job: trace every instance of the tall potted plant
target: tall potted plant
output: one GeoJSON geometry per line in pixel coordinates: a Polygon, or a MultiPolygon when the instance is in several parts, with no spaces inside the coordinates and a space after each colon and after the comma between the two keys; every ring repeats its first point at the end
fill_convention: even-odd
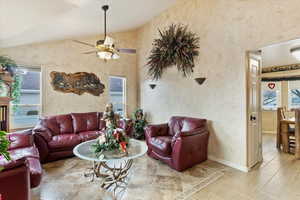
{"type": "Polygon", "coordinates": [[[133,137],[136,139],[144,139],[145,137],[144,128],[147,124],[146,117],[142,109],[137,109],[134,114],[133,116],[134,120],[134,124],[133,129],[134,127],[133,133],[133,137]]]}

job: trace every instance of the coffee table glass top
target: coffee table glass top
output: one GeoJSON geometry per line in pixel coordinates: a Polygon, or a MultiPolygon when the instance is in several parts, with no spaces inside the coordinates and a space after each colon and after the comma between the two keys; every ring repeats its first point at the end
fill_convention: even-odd
{"type": "Polygon", "coordinates": [[[79,144],[73,149],[73,153],[78,157],[85,160],[100,162],[113,161],[119,161],[133,159],[141,156],[145,154],[146,153],[148,148],[145,142],[140,141],[133,139],[129,139],[128,155],[123,157],[117,158],[109,157],[105,157],[102,159],[97,157],[95,153],[93,151],[91,147],[91,145],[95,144],[97,140],[92,140],[79,144]]]}

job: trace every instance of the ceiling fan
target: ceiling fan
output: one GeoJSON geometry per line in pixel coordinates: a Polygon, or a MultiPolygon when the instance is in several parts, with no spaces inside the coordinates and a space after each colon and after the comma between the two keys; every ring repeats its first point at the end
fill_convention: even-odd
{"type": "Polygon", "coordinates": [[[88,46],[95,48],[95,50],[83,53],[86,54],[91,54],[95,53],[100,59],[108,60],[112,59],[116,59],[120,58],[119,53],[135,54],[136,53],[136,49],[120,48],[116,48],[115,44],[114,43],[114,39],[108,36],[107,35],[107,12],[109,8],[109,6],[107,5],[102,6],[102,8],[104,12],[104,39],[102,40],[98,40],[95,45],[80,41],[76,40],[72,40],[75,42],[88,46]]]}

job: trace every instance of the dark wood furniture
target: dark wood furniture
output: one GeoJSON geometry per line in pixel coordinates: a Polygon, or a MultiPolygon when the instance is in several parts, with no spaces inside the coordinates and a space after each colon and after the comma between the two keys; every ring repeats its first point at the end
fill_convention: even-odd
{"type": "Polygon", "coordinates": [[[3,131],[9,132],[9,121],[10,105],[10,101],[12,100],[11,96],[12,92],[11,90],[13,81],[12,77],[7,73],[0,71],[0,81],[1,87],[6,87],[7,93],[5,94],[1,94],[0,97],[0,130],[3,131]]]}

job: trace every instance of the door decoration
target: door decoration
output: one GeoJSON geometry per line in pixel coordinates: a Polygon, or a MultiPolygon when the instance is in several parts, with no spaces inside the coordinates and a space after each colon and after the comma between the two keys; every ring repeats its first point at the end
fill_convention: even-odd
{"type": "Polygon", "coordinates": [[[176,66],[179,72],[185,77],[193,73],[193,70],[195,66],[194,62],[195,58],[199,55],[199,38],[192,32],[188,31],[187,26],[180,25],[176,25],[172,24],[169,28],[163,31],[159,30],[160,38],[154,40],[152,49],[149,57],[148,58],[147,66],[149,66],[148,73],[152,78],[156,80],[160,79],[164,71],[169,67],[176,66]]]}
{"type": "Polygon", "coordinates": [[[276,85],[274,84],[276,83],[268,83],[268,87],[272,90],[274,89],[276,85]]]}
{"type": "Polygon", "coordinates": [[[93,73],[82,72],[72,73],[68,74],[63,72],[58,72],[54,71],[50,73],[51,81],[52,86],[54,90],[66,93],[74,93],[80,95],[81,95],[86,92],[91,94],[95,96],[99,96],[103,93],[105,88],[104,84],[102,84],[99,78],[93,73]]]}

